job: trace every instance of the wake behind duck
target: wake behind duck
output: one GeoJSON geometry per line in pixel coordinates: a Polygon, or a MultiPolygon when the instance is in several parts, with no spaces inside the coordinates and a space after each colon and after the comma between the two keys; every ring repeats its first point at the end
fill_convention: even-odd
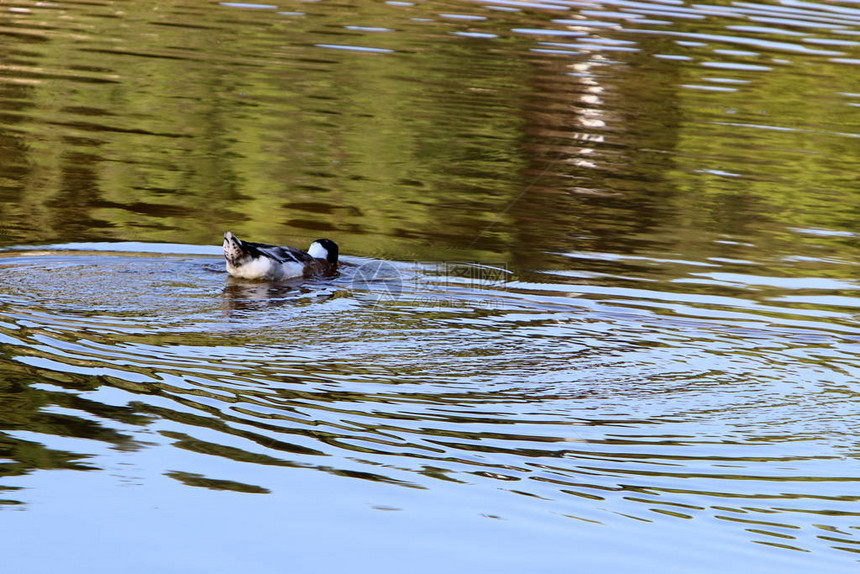
{"type": "Polygon", "coordinates": [[[226,261],[226,270],[231,276],[244,279],[276,281],[290,278],[327,276],[332,274],[337,270],[339,250],[337,244],[328,239],[319,239],[311,243],[307,252],[291,247],[270,245],[243,241],[229,231],[224,234],[223,250],[226,261]]]}

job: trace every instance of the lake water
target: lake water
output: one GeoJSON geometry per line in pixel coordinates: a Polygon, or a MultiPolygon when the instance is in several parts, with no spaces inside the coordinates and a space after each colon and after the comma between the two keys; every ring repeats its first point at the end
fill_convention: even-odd
{"type": "Polygon", "coordinates": [[[259,4],[183,0],[34,2],[0,2],[0,513],[4,571],[20,573],[447,572],[855,572],[860,558],[860,189],[860,8],[853,2],[515,1],[293,1],[259,4]],[[219,242],[227,229],[252,241],[305,246],[318,236],[338,241],[345,265],[334,279],[269,284],[231,280],[224,271],[219,242]]]}

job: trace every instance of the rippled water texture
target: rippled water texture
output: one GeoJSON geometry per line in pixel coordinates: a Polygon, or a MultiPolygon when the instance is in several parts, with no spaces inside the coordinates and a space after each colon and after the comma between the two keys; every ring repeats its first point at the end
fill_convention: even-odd
{"type": "Polygon", "coordinates": [[[860,152],[860,10],[851,2],[446,1],[222,3],[180,1],[0,2],[0,513],[4,570],[25,573],[418,572],[854,572],[860,555],[860,437],[858,232],[860,152]],[[319,236],[339,242],[345,263],[334,279],[266,284],[228,279],[218,245],[226,229],[252,240],[304,247],[319,236]]]}

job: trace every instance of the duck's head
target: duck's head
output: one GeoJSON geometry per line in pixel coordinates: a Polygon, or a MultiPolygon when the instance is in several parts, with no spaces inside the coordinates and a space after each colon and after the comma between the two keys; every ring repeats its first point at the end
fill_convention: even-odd
{"type": "Polygon", "coordinates": [[[338,264],[339,249],[336,243],[328,239],[318,239],[312,242],[308,250],[308,254],[317,259],[321,259],[325,260],[333,266],[338,264]]]}

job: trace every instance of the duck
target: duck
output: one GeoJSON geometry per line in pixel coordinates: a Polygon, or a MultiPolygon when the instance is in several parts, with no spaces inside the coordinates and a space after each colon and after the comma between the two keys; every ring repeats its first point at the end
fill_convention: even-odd
{"type": "Polygon", "coordinates": [[[223,250],[226,262],[226,269],[230,276],[242,279],[274,281],[302,277],[306,278],[328,276],[334,274],[338,265],[339,247],[334,241],[327,239],[318,239],[312,242],[306,251],[291,247],[254,243],[242,240],[228,230],[224,235],[223,250]]]}

